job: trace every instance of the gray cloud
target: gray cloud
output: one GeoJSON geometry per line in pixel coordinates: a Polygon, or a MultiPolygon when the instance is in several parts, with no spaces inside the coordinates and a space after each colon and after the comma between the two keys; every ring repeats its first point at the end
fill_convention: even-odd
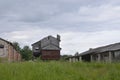
{"type": "Polygon", "coordinates": [[[0,36],[6,39],[13,41],[15,41],[15,40],[19,42],[23,45],[27,44],[29,45],[35,41],[39,40],[41,38],[50,34],[53,35],[58,34],[58,33],[62,35],[62,40],[63,40],[61,45],[63,48],[63,53],[68,53],[72,54],[76,51],[80,51],[80,52],[90,47],[94,47],[113,42],[116,42],[120,40],[118,37],[119,32],[120,28],[119,26],[120,24],[120,1],[118,0],[68,0],[0,0],[0,36]],[[70,46],[71,45],[77,46],[72,49],[70,46]],[[101,34],[107,38],[101,38],[101,34]],[[110,38],[110,36],[114,37],[114,39],[110,38]],[[39,34],[39,37],[35,36],[39,34]],[[104,42],[99,42],[102,40],[104,42]],[[83,48],[80,46],[84,46],[83,48]],[[71,39],[71,41],[68,40],[71,39]],[[113,34],[110,33],[112,32],[113,34]],[[88,36],[89,36],[91,37],[87,37],[88,36]],[[100,38],[97,37],[99,36],[100,38]]]}
{"type": "MultiPolygon", "coordinates": [[[[92,31],[93,29],[97,30],[108,29],[107,26],[110,26],[112,27],[110,23],[111,23],[112,20],[109,19],[112,16],[106,16],[110,14],[108,13],[103,13],[103,16],[101,12],[103,12],[106,10],[117,12],[113,14],[113,17],[119,17],[115,14],[119,14],[119,10],[115,10],[114,8],[117,4],[118,7],[120,2],[119,0],[112,1],[114,0],[91,0],[56,0],[36,0],[32,1],[26,0],[11,0],[13,1],[5,0],[0,0],[0,10],[1,8],[0,15],[0,24],[4,27],[5,27],[5,30],[10,31],[6,27],[11,27],[11,32],[13,28],[14,29],[20,29],[24,26],[29,26],[29,25],[43,27],[41,28],[45,27],[47,28],[51,27],[54,29],[62,29],[60,28],[71,30],[89,31],[90,30],[89,28],[93,27],[92,31]],[[110,5],[108,8],[104,7],[105,5],[110,5]],[[108,20],[107,24],[105,20],[108,19],[108,20]],[[67,28],[68,26],[69,28],[69,29],[67,28]],[[104,18],[107,17],[106,19],[104,18]],[[14,27],[16,26],[17,28],[14,27]],[[102,5],[103,7],[101,7],[102,5]],[[112,7],[112,11],[111,9],[112,7]],[[104,25],[102,25],[103,23],[104,25]],[[104,26],[105,24],[106,26],[104,26]],[[19,26],[20,28],[18,28],[19,26]],[[102,15],[99,15],[100,14],[102,15]],[[98,28],[99,27],[101,28],[98,28]]],[[[115,20],[114,21],[118,20],[119,18],[115,20]]],[[[118,27],[117,24],[116,27],[118,27]]],[[[112,25],[114,25],[113,23],[112,25]]],[[[3,30],[4,32],[4,29],[3,30]]]]}

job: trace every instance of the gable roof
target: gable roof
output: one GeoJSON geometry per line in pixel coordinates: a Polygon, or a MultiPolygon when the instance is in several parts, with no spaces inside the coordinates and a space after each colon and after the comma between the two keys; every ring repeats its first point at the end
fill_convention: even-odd
{"type": "Polygon", "coordinates": [[[113,51],[120,50],[120,43],[114,43],[116,44],[112,44],[105,46],[100,47],[92,49],[91,49],[80,54],[80,55],[84,55],[94,53],[100,53],[109,51],[113,51]]]}
{"type": "Polygon", "coordinates": [[[14,45],[10,42],[2,38],[0,38],[0,40],[4,41],[9,44],[13,46],[14,45]]]}
{"type": "Polygon", "coordinates": [[[41,41],[47,38],[51,37],[57,40],[56,38],[50,35],[46,37],[45,37],[38,41],[32,44],[32,46],[38,43],[41,43],[41,41]]]}
{"type": "Polygon", "coordinates": [[[62,49],[54,45],[50,44],[51,45],[48,45],[42,48],[42,50],[58,50],[62,49]]]}
{"type": "Polygon", "coordinates": [[[17,51],[14,45],[10,42],[2,38],[0,38],[0,40],[4,41],[9,44],[17,51]]]}

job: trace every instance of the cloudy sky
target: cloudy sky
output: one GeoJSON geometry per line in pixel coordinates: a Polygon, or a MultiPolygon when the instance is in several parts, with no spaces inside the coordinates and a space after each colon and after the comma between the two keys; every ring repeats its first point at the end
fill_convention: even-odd
{"type": "Polygon", "coordinates": [[[96,47],[114,43],[120,42],[120,0],[0,0],[0,37],[1,37],[10,41],[15,41],[19,42],[21,46],[27,45],[31,46],[31,44],[49,35],[53,35],[55,38],[57,34],[61,34],[61,42],[62,54],[73,54],[78,51],[78,52],[82,52],[87,50],[90,48],[94,48],[96,47]]]}

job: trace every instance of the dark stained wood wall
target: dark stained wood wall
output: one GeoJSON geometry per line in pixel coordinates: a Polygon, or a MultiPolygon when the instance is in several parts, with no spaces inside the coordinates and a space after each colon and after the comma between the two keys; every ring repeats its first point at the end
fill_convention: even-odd
{"type": "Polygon", "coordinates": [[[44,60],[59,60],[60,58],[60,50],[42,50],[41,53],[42,53],[41,58],[44,60]]]}

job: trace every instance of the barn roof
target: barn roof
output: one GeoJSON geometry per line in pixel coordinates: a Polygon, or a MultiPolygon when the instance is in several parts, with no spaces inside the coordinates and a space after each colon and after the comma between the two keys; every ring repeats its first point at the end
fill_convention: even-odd
{"type": "Polygon", "coordinates": [[[10,42],[2,38],[0,38],[0,40],[4,41],[9,44],[13,46],[14,45],[10,42]]]}
{"type": "Polygon", "coordinates": [[[0,40],[4,41],[9,44],[17,51],[14,45],[10,42],[2,38],[0,38],[0,40]]]}
{"type": "Polygon", "coordinates": [[[80,54],[80,55],[84,55],[94,53],[100,53],[109,51],[113,51],[120,50],[120,43],[114,43],[116,44],[112,44],[105,46],[100,47],[92,49],[91,49],[80,54]]]}
{"type": "Polygon", "coordinates": [[[51,37],[55,39],[56,39],[56,38],[50,35],[46,37],[45,37],[38,41],[32,44],[32,46],[36,44],[41,43],[41,41],[49,37],[51,37]]]}
{"type": "Polygon", "coordinates": [[[44,50],[61,50],[61,48],[53,44],[52,45],[48,45],[42,48],[44,50]]]}

